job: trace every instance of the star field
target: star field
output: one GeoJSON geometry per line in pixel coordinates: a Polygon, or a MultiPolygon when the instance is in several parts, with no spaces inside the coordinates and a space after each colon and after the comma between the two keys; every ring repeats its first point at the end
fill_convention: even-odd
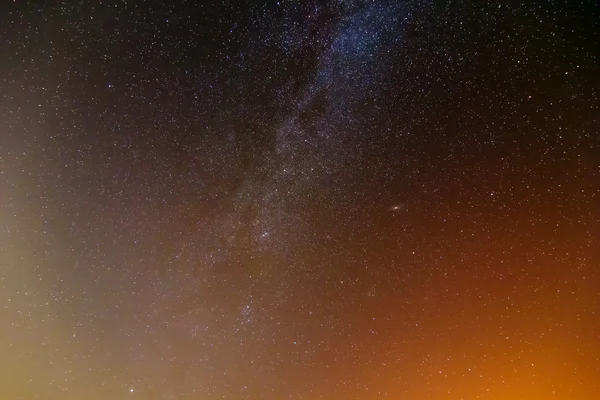
{"type": "Polygon", "coordinates": [[[340,1],[274,2],[186,1],[10,1],[0,12],[0,399],[387,399],[592,400],[600,398],[600,194],[599,5],[595,2],[538,2],[340,1]]]}

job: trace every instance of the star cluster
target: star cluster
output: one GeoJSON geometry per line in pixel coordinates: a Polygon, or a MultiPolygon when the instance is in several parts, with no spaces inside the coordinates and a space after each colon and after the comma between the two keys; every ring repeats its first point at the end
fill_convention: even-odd
{"type": "Polygon", "coordinates": [[[598,42],[600,7],[594,2],[559,2],[319,1],[237,2],[221,1],[72,1],[10,2],[1,10],[0,154],[0,397],[8,399],[541,399],[597,399],[600,395],[600,252],[600,120],[598,42]]]}

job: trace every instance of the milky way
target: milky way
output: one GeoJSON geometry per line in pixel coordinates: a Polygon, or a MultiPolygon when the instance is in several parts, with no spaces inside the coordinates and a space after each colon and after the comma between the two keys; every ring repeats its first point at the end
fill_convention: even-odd
{"type": "Polygon", "coordinates": [[[229,2],[126,2],[13,2],[2,10],[0,86],[0,398],[13,399],[595,399],[599,398],[600,272],[600,159],[597,38],[600,10],[595,2],[505,4],[501,2],[369,1],[248,2],[242,6],[229,2]]]}

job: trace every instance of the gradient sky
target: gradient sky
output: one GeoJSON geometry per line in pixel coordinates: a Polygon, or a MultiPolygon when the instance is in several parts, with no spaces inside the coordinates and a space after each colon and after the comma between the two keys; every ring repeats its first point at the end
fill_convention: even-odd
{"type": "Polygon", "coordinates": [[[600,398],[600,78],[599,59],[600,5],[593,1],[531,1],[507,4],[502,1],[248,1],[113,1],[9,1],[0,8],[0,398],[32,400],[379,399],[596,400],[600,398]]]}

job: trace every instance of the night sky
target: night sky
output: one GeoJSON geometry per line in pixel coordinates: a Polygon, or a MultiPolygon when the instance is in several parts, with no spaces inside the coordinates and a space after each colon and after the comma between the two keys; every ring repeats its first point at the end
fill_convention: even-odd
{"type": "Polygon", "coordinates": [[[0,398],[32,400],[379,399],[600,400],[600,5],[597,1],[359,1],[116,1],[2,1],[0,16],[0,398]]]}

